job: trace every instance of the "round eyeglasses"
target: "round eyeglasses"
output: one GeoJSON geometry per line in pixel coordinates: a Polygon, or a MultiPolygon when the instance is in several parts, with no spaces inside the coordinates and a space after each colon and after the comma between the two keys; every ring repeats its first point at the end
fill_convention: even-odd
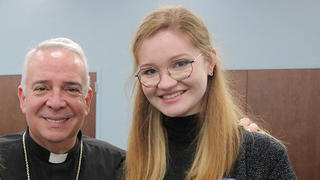
{"type": "MultiPolygon", "coordinates": [[[[193,60],[191,60],[184,58],[173,61],[170,64],[167,68],[168,73],[170,77],[178,81],[180,81],[189,78],[193,70],[193,66],[191,65],[203,54],[201,53],[193,60]]],[[[152,67],[142,67],[135,76],[137,77],[142,85],[149,88],[156,87],[159,83],[161,79],[160,76],[160,72],[156,69],[152,67]]]]}

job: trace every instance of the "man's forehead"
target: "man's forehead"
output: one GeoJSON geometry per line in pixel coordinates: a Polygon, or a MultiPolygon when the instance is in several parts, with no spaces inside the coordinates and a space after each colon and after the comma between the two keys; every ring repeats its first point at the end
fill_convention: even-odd
{"type": "MultiPolygon", "coordinates": [[[[32,82],[32,87],[33,85],[42,84],[46,84],[51,85],[56,84],[54,81],[50,80],[34,80],[36,81],[32,82]]],[[[57,84],[64,85],[76,85],[82,87],[82,86],[81,82],[75,81],[63,81],[57,84]]]]}
{"type": "Polygon", "coordinates": [[[72,66],[68,68],[67,67],[60,67],[58,66],[53,68],[53,67],[49,65],[44,65],[46,66],[30,66],[33,67],[28,69],[28,74],[26,80],[27,80],[27,84],[31,85],[32,84],[37,84],[42,83],[54,85],[77,85],[84,86],[86,80],[85,77],[86,73],[81,69],[75,68],[77,67],[72,66]]]}
{"type": "Polygon", "coordinates": [[[82,77],[82,73],[86,74],[86,68],[85,64],[81,58],[76,54],[72,52],[62,49],[44,49],[46,50],[41,50],[37,52],[31,57],[27,66],[29,72],[32,71],[39,69],[38,70],[40,73],[42,68],[43,70],[44,71],[48,71],[53,70],[59,72],[80,72],[82,77]]]}
{"type": "Polygon", "coordinates": [[[81,87],[84,87],[86,83],[86,77],[87,73],[86,68],[84,63],[79,56],[72,52],[59,48],[49,48],[51,49],[40,50],[34,54],[31,58],[27,68],[26,84],[31,87],[36,84],[42,83],[48,84],[56,86],[71,85],[77,85],[81,87]]]}
{"type": "Polygon", "coordinates": [[[62,48],[57,47],[54,47],[50,48],[37,50],[31,58],[30,61],[34,60],[35,59],[39,60],[56,59],[66,59],[74,61],[78,64],[83,62],[78,54],[72,51],[62,48]]]}

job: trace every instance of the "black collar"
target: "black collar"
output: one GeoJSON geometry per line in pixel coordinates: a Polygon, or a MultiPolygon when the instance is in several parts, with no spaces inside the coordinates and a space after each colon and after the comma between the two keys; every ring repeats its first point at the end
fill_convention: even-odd
{"type": "Polygon", "coordinates": [[[170,141],[184,143],[190,143],[194,142],[197,138],[200,130],[199,125],[199,114],[195,114],[193,115],[182,117],[170,117],[163,115],[162,117],[163,121],[163,125],[166,130],[168,139],[170,141]]]}
{"type": "MultiPolygon", "coordinates": [[[[30,154],[30,156],[36,156],[41,160],[49,163],[49,157],[51,152],[46,149],[35,142],[31,137],[29,133],[29,128],[27,128],[26,133],[26,146],[28,154],[30,154]]],[[[66,162],[70,161],[72,159],[78,159],[80,151],[80,143],[79,143],[82,137],[82,134],[80,130],[77,136],[77,140],[73,148],[72,148],[67,152],[65,153],[68,153],[67,157],[65,161],[66,162]]]]}

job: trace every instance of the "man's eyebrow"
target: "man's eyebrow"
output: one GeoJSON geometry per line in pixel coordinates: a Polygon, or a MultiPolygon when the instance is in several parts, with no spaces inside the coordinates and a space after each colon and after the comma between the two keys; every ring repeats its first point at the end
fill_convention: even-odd
{"type": "Polygon", "coordinates": [[[63,84],[68,85],[76,85],[82,87],[82,84],[78,82],[70,81],[66,81],[68,82],[64,82],[63,84]]]}
{"type": "Polygon", "coordinates": [[[40,80],[33,82],[31,87],[32,87],[37,84],[47,84],[50,82],[47,80],[40,80]]]}
{"type": "MultiPolygon", "coordinates": [[[[48,84],[51,82],[48,80],[40,80],[36,81],[32,83],[32,87],[38,84],[48,84]]],[[[74,85],[82,87],[82,84],[78,82],[71,81],[67,81],[62,83],[65,85],[74,85]]]]}

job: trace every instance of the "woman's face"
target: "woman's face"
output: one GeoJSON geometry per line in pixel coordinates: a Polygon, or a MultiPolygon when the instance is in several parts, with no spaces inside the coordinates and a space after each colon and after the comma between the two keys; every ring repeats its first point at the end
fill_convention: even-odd
{"type": "Polygon", "coordinates": [[[187,36],[178,32],[170,30],[163,30],[158,32],[154,35],[144,40],[140,49],[138,52],[138,63],[141,71],[142,70],[153,68],[153,71],[146,71],[153,73],[155,69],[160,74],[160,82],[154,87],[150,87],[142,86],[143,92],[151,104],[161,112],[167,116],[171,117],[186,116],[200,112],[201,102],[207,87],[207,77],[213,70],[215,64],[214,61],[207,61],[200,52],[191,42],[187,36]],[[192,64],[193,69],[191,75],[187,78],[179,81],[172,78],[168,72],[168,66],[172,67],[173,63],[180,59],[191,60],[189,61],[196,60],[192,64]]]}

